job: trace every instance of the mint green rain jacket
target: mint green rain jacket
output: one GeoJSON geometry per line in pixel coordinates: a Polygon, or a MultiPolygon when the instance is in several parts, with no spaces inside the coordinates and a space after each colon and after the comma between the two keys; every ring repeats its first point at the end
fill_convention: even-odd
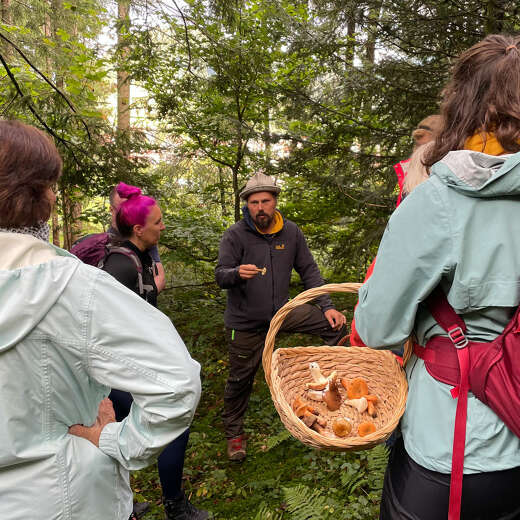
{"type": "MultiPolygon", "coordinates": [[[[451,152],[432,167],[431,177],[412,192],[392,215],[380,245],[373,275],[361,288],[355,317],[357,330],[366,345],[389,346],[400,344],[414,331],[421,346],[434,335],[445,335],[422,303],[431,291],[440,283],[450,303],[466,322],[469,340],[490,341],[502,332],[520,301],[520,153],[496,157],[476,152],[463,150],[451,152]]],[[[427,469],[450,474],[456,402],[450,395],[450,387],[433,379],[427,372],[423,361],[413,356],[406,368],[409,386],[408,400],[401,425],[406,450],[413,460],[427,469]]],[[[490,409],[470,394],[469,398],[464,473],[496,471],[520,466],[520,441],[490,409]]]]}
{"type": "Polygon", "coordinates": [[[0,232],[0,517],[4,520],[127,520],[132,510],[132,498],[128,470],[142,468],[152,463],[160,450],[189,427],[200,396],[199,364],[190,357],[183,342],[168,318],[103,271],[84,264],[71,255],[29,235],[0,232]],[[131,392],[135,400],[129,416],[121,422],[108,424],[102,431],[99,449],[85,439],[68,434],[68,426],[78,423],[92,425],[96,419],[99,402],[108,395],[110,387],[131,392]]]}

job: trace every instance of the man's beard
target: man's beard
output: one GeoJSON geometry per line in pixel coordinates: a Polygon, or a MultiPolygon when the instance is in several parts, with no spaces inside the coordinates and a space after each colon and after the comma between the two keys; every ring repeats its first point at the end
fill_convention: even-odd
{"type": "Polygon", "coordinates": [[[254,220],[255,223],[257,227],[261,230],[266,230],[270,227],[274,217],[274,215],[270,216],[265,213],[261,213],[257,214],[254,220]],[[265,218],[258,218],[260,217],[267,217],[265,218]]]}

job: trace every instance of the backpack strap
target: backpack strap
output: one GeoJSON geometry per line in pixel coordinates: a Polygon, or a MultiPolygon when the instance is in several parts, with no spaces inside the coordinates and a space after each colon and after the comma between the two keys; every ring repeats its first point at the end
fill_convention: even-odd
{"type": "Polygon", "coordinates": [[[460,520],[463,477],[465,444],[466,436],[467,408],[469,385],[469,369],[470,365],[468,341],[465,335],[466,327],[464,320],[458,315],[448,301],[439,285],[428,297],[425,302],[432,315],[438,323],[447,333],[456,351],[459,364],[460,378],[459,385],[451,390],[452,397],[457,399],[452,457],[452,469],[451,473],[448,520],[460,520]]]}
{"type": "Polygon", "coordinates": [[[427,298],[425,302],[430,312],[440,326],[447,332],[449,337],[457,348],[463,348],[464,340],[467,345],[467,340],[464,335],[467,329],[464,320],[455,311],[448,301],[446,296],[440,286],[437,286],[427,298]]]}
{"type": "Polygon", "coordinates": [[[102,268],[108,257],[112,254],[118,253],[124,255],[132,260],[136,268],[138,281],[137,283],[139,295],[147,300],[148,293],[153,292],[153,285],[143,284],[143,269],[141,261],[138,256],[134,251],[129,248],[122,246],[110,246],[110,244],[107,248],[107,253],[103,260],[99,263],[98,267],[102,268]]]}

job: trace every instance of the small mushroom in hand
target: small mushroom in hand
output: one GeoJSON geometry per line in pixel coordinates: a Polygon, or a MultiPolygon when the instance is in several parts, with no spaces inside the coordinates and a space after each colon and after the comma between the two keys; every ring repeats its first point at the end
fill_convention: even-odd
{"type": "Polygon", "coordinates": [[[352,423],[346,418],[339,418],[334,420],[332,424],[332,429],[336,436],[341,437],[345,437],[351,433],[352,427],[352,423]]]}
{"type": "Polygon", "coordinates": [[[366,398],[367,397],[362,397],[358,399],[353,399],[347,400],[344,402],[348,405],[357,409],[359,413],[362,413],[367,410],[368,406],[368,402],[366,398]]]}

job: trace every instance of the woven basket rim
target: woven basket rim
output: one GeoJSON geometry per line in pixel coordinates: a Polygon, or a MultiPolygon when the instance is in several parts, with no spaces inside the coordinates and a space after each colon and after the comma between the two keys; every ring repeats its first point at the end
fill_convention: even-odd
{"type": "Polygon", "coordinates": [[[404,372],[391,352],[387,350],[379,350],[367,347],[313,346],[278,348],[274,351],[276,335],[288,313],[296,307],[310,301],[323,294],[329,294],[333,292],[345,292],[356,293],[362,284],[356,283],[343,283],[341,284],[330,284],[308,290],[301,293],[282,307],[273,318],[267,335],[262,359],[266,381],[269,387],[272,399],[282,422],[291,434],[305,444],[317,448],[341,451],[368,449],[386,440],[397,426],[405,409],[407,394],[407,382],[404,372]],[[282,355],[294,356],[311,355],[318,353],[317,348],[320,354],[329,351],[340,356],[348,351],[348,355],[380,357],[382,359],[392,357],[396,365],[395,373],[397,390],[397,405],[389,419],[383,427],[364,437],[355,436],[343,438],[322,435],[306,426],[296,415],[279,384],[279,380],[277,371],[278,361],[282,355]]]}

